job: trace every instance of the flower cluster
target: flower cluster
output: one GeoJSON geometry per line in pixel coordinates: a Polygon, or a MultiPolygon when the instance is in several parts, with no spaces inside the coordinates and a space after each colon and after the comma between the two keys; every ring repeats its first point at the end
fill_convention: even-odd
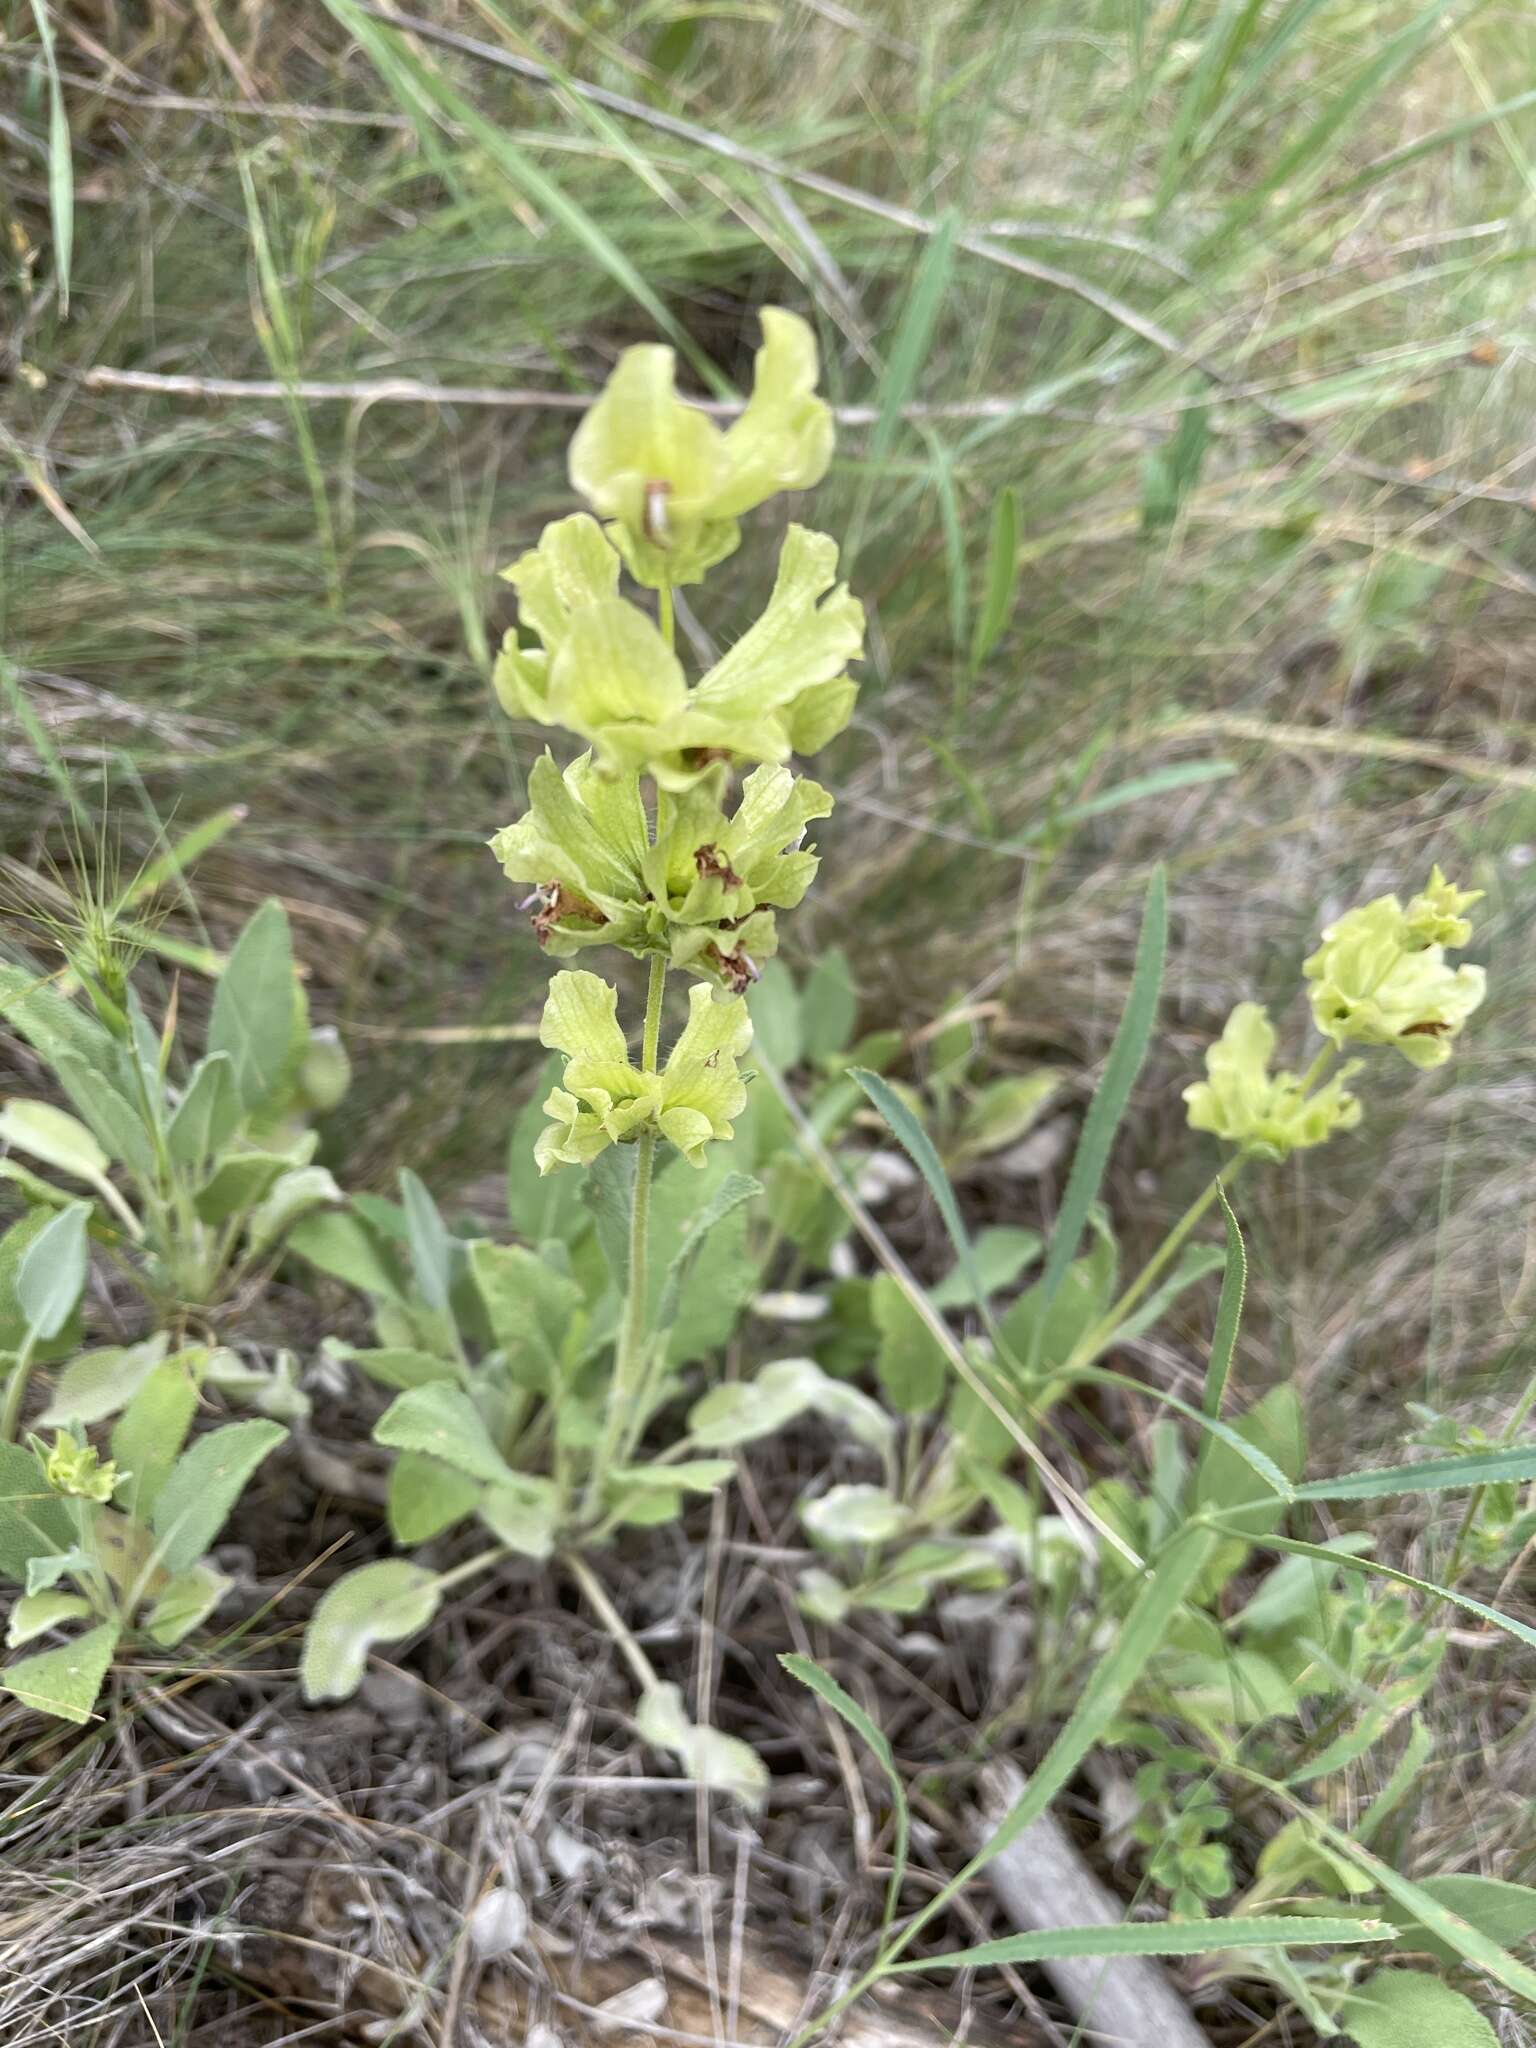
{"type": "Polygon", "coordinates": [[[1248,1001],[1235,1007],[1220,1038],[1206,1053],[1207,1079],[1184,1089],[1190,1126],[1211,1132],[1250,1153],[1278,1160],[1358,1124],[1360,1103],[1344,1086],[1363,1065],[1356,1059],[1327,1075],[1330,1062],[1346,1044],[1393,1047],[1416,1068],[1436,1066],[1450,1057],[1451,1042],[1485,997],[1486,972],[1476,965],[1449,966],[1444,950],[1467,945],[1473,929],[1464,913],[1483,893],[1455,888],[1436,865],[1425,888],[1405,906],[1392,894],[1352,909],[1324,929],[1321,946],[1303,963],[1315,1027],[1329,1042],[1305,1076],[1269,1070],[1277,1038],[1264,1007],[1248,1001]]]}
{"type": "Polygon", "coordinates": [[[690,681],[673,645],[671,589],[700,578],[739,543],[738,517],[779,490],[806,488],[824,476],[832,448],[832,415],[814,390],[818,363],[813,333],[796,315],[768,308],[751,401],[727,430],[675,395],[672,351],[655,345],[628,349],[570,446],[570,480],[607,524],[583,512],[558,520],[504,574],[518,595],[519,627],[507,633],[492,680],[510,716],[574,733],[586,749],[564,768],[547,751],[530,772],[527,811],[490,842],[509,879],[529,886],[539,941],[559,957],[605,943],[695,975],[688,1024],[664,1067],[631,1064],[617,1019],[615,991],[591,974],[564,972],[553,979],[541,1036],[568,1057],[565,1081],[545,1104],[552,1121],[538,1149],[541,1169],[588,1162],[608,1145],[652,1130],[698,1165],[710,1137],[726,1137],[744,1098],[736,1062],[751,1038],[741,993],[777,946],[776,913],[799,904],[819,866],[805,831],[833,808],[827,791],[786,764],[825,745],[849,722],[858,686],[846,670],[862,651],[864,610],[837,577],[838,546],[828,537],[791,524],[765,611],[698,680],[690,681]],[[620,592],[622,570],[661,595],[659,619],[620,592]]]}

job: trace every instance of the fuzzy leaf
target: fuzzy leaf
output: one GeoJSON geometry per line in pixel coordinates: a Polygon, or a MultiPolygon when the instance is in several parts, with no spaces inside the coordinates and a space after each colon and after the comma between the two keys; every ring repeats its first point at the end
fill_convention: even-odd
{"type": "Polygon", "coordinates": [[[228,1054],[233,1064],[233,1080],[240,1101],[247,1111],[255,1109],[274,1090],[283,1072],[294,1032],[294,969],[287,915],[276,899],[267,899],[242,929],[217,985],[208,1031],[207,1052],[228,1054]]]}
{"type": "Polygon", "coordinates": [[[151,1639],[159,1645],[169,1647],[183,1640],[213,1612],[234,1582],[204,1562],[171,1578],[162,1589],[146,1615],[144,1625],[151,1639]]]}
{"type": "Polygon", "coordinates": [[[388,1560],[359,1568],[338,1581],[319,1601],[306,1632],[301,1671],[303,1695],[309,1703],[345,1698],[355,1691],[363,1675],[367,1654],[373,1643],[396,1641],[428,1625],[442,1598],[437,1575],[403,1560],[388,1560]]]}
{"type": "Polygon", "coordinates": [[[172,1159],[195,1170],[211,1157],[216,1157],[240,1123],[243,1109],[233,1057],[225,1052],[211,1054],[198,1063],[168,1126],[167,1143],[172,1159]]]}
{"type": "Polygon", "coordinates": [[[85,1353],[70,1362],[55,1381],[52,1398],[36,1419],[36,1428],[95,1423],[122,1411],[165,1358],[169,1338],[162,1330],[137,1345],[125,1347],[108,1347],[85,1353]]]}
{"type": "Polygon", "coordinates": [[[23,1253],[16,1277],[16,1297],[32,1335],[43,1342],[59,1336],[80,1302],[88,1269],[87,1224],[91,1210],[78,1202],[52,1216],[23,1253]]]}
{"type": "Polygon", "coordinates": [[[496,1448],[480,1414],[470,1397],[457,1386],[439,1382],[413,1388],[397,1398],[374,1427],[374,1441],[396,1449],[427,1453],[474,1479],[491,1484],[501,1484],[516,1476],[496,1448]]]}
{"type": "Polygon", "coordinates": [[[101,1180],[110,1165],[109,1157],[88,1128],[76,1118],[46,1102],[12,1098],[0,1111],[0,1141],[59,1171],[94,1182],[101,1180]]]}
{"type": "Polygon", "coordinates": [[[55,1586],[20,1596],[12,1607],[5,1638],[7,1647],[16,1648],[66,1621],[85,1618],[91,1611],[90,1602],[80,1595],[55,1586]]]}
{"type": "Polygon", "coordinates": [[[287,1434],[277,1422],[252,1418],[220,1428],[198,1439],[176,1462],[160,1490],[150,1520],[165,1568],[174,1575],[187,1571],[212,1544],[255,1469],[287,1434]]]}
{"type": "Polygon", "coordinates": [[[1439,1979],[1417,1971],[1392,1969],[1376,1972],[1347,2003],[1341,2017],[1357,2048],[1499,2048],[1494,2030],[1468,1998],[1439,1979]]]}
{"type": "Polygon", "coordinates": [[[148,1520],[159,1494],[189,1432],[199,1397],[198,1363],[204,1354],[194,1349],[176,1354],[154,1369],[128,1403],[111,1435],[112,1457],[127,1475],[118,1490],[118,1504],[141,1521],[148,1520]]]}
{"type": "Polygon", "coordinates": [[[481,1520],[504,1543],[519,1553],[541,1561],[553,1554],[559,1523],[559,1498],[552,1481],[531,1475],[513,1475],[507,1482],[488,1488],[479,1499],[478,1512],[481,1520]]]}
{"type": "Polygon", "coordinates": [[[48,1489],[39,1461],[30,1450],[20,1445],[0,1442],[0,1573],[20,1584],[24,1580],[30,1560],[69,1550],[73,1540],[73,1525],[63,1502],[48,1489]]]}
{"type": "Polygon", "coordinates": [[[0,1688],[10,1692],[32,1709],[82,1726],[88,1721],[112,1660],[120,1632],[117,1623],[105,1622],[63,1646],[17,1661],[0,1673],[0,1688]]]}
{"type": "Polygon", "coordinates": [[[480,1483],[434,1457],[405,1450],[393,1461],[388,1482],[387,1515],[392,1535],[401,1544],[412,1545],[429,1540],[472,1513],[483,1492],[480,1483]]]}

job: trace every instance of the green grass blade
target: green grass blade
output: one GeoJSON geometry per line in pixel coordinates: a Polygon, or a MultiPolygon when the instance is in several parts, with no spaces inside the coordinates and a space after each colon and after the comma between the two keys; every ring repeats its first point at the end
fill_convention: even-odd
{"type": "Polygon", "coordinates": [[[897,1909],[908,1860],[910,1835],[910,1814],[906,1795],[888,1739],[867,1713],[828,1672],[807,1655],[783,1654],[778,1660],[790,1675],[813,1691],[859,1735],[875,1757],[892,1790],[894,1826],[892,1864],[882,1924],[882,1939],[888,1932],[897,1909]]]}
{"type": "Polygon", "coordinates": [[[1317,1501],[1363,1500],[1456,1488],[1469,1488],[1505,1482],[1518,1483],[1536,1479],[1536,1444],[1430,1458],[1414,1464],[1377,1468],[1305,1483],[1295,1489],[1296,1500],[1317,1501]]]}
{"type": "Polygon", "coordinates": [[[415,119],[452,125],[473,142],[516,190],[558,220],[597,263],[643,310],[718,395],[730,396],[730,389],[706,355],[696,347],[633,262],[595,219],[474,103],[455,90],[442,73],[415,54],[400,35],[371,18],[349,0],[323,0],[326,7],[359,41],[395,95],[415,119]]]}
{"type": "Polygon", "coordinates": [[[999,493],[994,505],[989,533],[984,592],[971,645],[970,664],[973,676],[997,645],[1011,618],[1017,593],[1019,520],[1017,492],[1010,484],[999,493]]]}
{"type": "Polygon", "coordinates": [[[1057,811],[1026,832],[1007,841],[1000,850],[1020,850],[1060,832],[1064,828],[1113,812],[1127,805],[1197,785],[1227,779],[1238,772],[1236,762],[1220,760],[1179,763],[1128,780],[1057,811]]]}
{"type": "Polygon", "coordinates": [[[62,315],[69,316],[75,201],[71,141],[55,47],[53,27],[44,0],[31,0],[32,12],[41,41],[49,89],[48,187],[50,216],[54,245],[54,259],[62,315]]]}
{"type": "Polygon", "coordinates": [[[1162,867],[1155,869],[1148,890],[1129,997],[1080,1136],[1040,1283],[1039,1308],[1029,1362],[1031,1373],[1037,1370],[1049,1309],[1074,1257],[1105,1172],[1113,1142],[1149,1044],[1161,987],[1167,940],[1167,886],[1162,867]]]}
{"type": "Polygon", "coordinates": [[[117,916],[151,896],[164,886],[183,877],[186,869],[225,838],[248,815],[245,806],[235,805],[217,812],[190,829],[169,845],[164,853],[146,864],[121,893],[112,906],[112,916],[117,916]]]}
{"type": "Polygon", "coordinates": [[[1203,1397],[1203,1409],[1208,1418],[1220,1417],[1241,1321],[1247,1281],[1247,1258],[1239,1225],[1223,1189],[1217,1189],[1225,1225],[1226,1241],[1225,1267],[1203,1397]]]}
{"type": "Polygon", "coordinates": [[[1462,1958],[1520,1997],[1536,2003],[1536,1970],[1514,1958],[1498,1943],[1365,1848],[1358,1841],[1308,1809],[1304,1818],[1341,1854],[1360,1866],[1385,1894],[1462,1958]]]}
{"type": "MultiPolygon", "coordinates": [[[[1365,1576],[1381,1577],[1450,1603],[1487,1622],[1529,1646],[1536,1649],[1536,1628],[1458,1591],[1369,1558],[1363,1558],[1300,1540],[1269,1534],[1262,1538],[1263,1547],[1310,1558],[1365,1576]]],[[[1226,1511],[1217,1518],[1218,1526],[1234,1514],[1245,1513],[1248,1503],[1237,1509],[1226,1511]]]]}
{"type": "Polygon", "coordinates": [[[885,1970],[931,1918],[945,1909],[954,1897],[1001,1852],[1041,1816],[1074,1776],[1086,1755],[1105,1738],[1133,1685],[1164,1639],[1177,1612],[1207,1563],[1217,1539],[1210,1529],[1190,1526],[1174,1538],[1128,1613],[1114,1645],[1087,1680],[1077,1706],[1009,1814],[966,1866],[916,1915],[880,1967],[885,1970]]]}
{"type": "Polygon", "coordinates": [[[1194,1955],[1234,1949],[1360,1945],[1395,1939],[1397,1928],[1378,1920],[1308,1919],[1298,1916],[1213,1919],[1187,1922],[1140,1923],[1055,1929],[1006,1937],[935,1957],[918,1959],[894,1966],[891,1974],[937,1969],[950,1970],[1072,1958],[1194,1955]]]}

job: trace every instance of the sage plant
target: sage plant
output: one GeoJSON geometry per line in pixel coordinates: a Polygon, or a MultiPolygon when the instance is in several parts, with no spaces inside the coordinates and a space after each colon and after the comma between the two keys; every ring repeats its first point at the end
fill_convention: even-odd
{"type": "Polygon", "coordinates": [[[495,689],[510,715],[572,732],[586,748],[563,770],[547,751],[529,775],[529,811],[490,842],[509,879],[532,886],[533,923],[543,947],[560,958],[608,943],[648,963],[647,996],[635,1054],[619,1018],[617,989],[589,970],[558,971],[545,1004],[540,1038],[566,1060],[536,1152],[542,1173],[588,1167],[612,1145],[634,1145],[626,1283],[603,1463],[632,1449],[645,1373],[649,1201],[658,1143],[700,1167],[709,1143],[728,1140],[747,1095],[740,1064],[752,1035],[743,991],[777,947],[777,913],[799,904],[818,870],[804,833],[833,807],[827,791],[787,764],[822,747],[847,725],[858,689],[846,668],[862,652],[863,609],[837,577],[838,546],[830,537],[790,525],[766,609],[717,662],[691,681],[676,650],[674,588],[697,583],[739,545],[739,516],[782,490],[809,488],[824,476],[834,443],[830,410],[816,394],[817,352],[811,329],[793,313],[768,308],[750,402],[726,431],[675,395],[673,351],[653,344],[628,349],[571,443],[570,479],[604,521],[582,512],[558,521],[507,571],[531,645],[510,631],[495,668],[495,689]],[[665,988],[670,970],[690,976],[687,1023],[662,1058],[665,988]],[[656,616],[620,591],[623,570],[655,596],[656,616]]]}

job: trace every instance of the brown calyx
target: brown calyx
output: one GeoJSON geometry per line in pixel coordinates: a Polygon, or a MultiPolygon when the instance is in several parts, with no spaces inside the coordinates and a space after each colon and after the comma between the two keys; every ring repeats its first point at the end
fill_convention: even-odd
{"type": "Polygon", "coordinates": [[[607,921],[605,915],[594,905],[559,883],[553,882],[543,886],[537,894],[539,906],[531,921],[541,947],[546,945],[553,929],[563,922],[572,921],[599,926],[607,921]]]}
{"type": "Polygon", "coordinates": [[[711,877],[719,881],[724,888],[734,889],[745,886],[742,879],[731,866],[716,844],[711,842],[698,846],[693,857],[700,877],[711,877]]]}

